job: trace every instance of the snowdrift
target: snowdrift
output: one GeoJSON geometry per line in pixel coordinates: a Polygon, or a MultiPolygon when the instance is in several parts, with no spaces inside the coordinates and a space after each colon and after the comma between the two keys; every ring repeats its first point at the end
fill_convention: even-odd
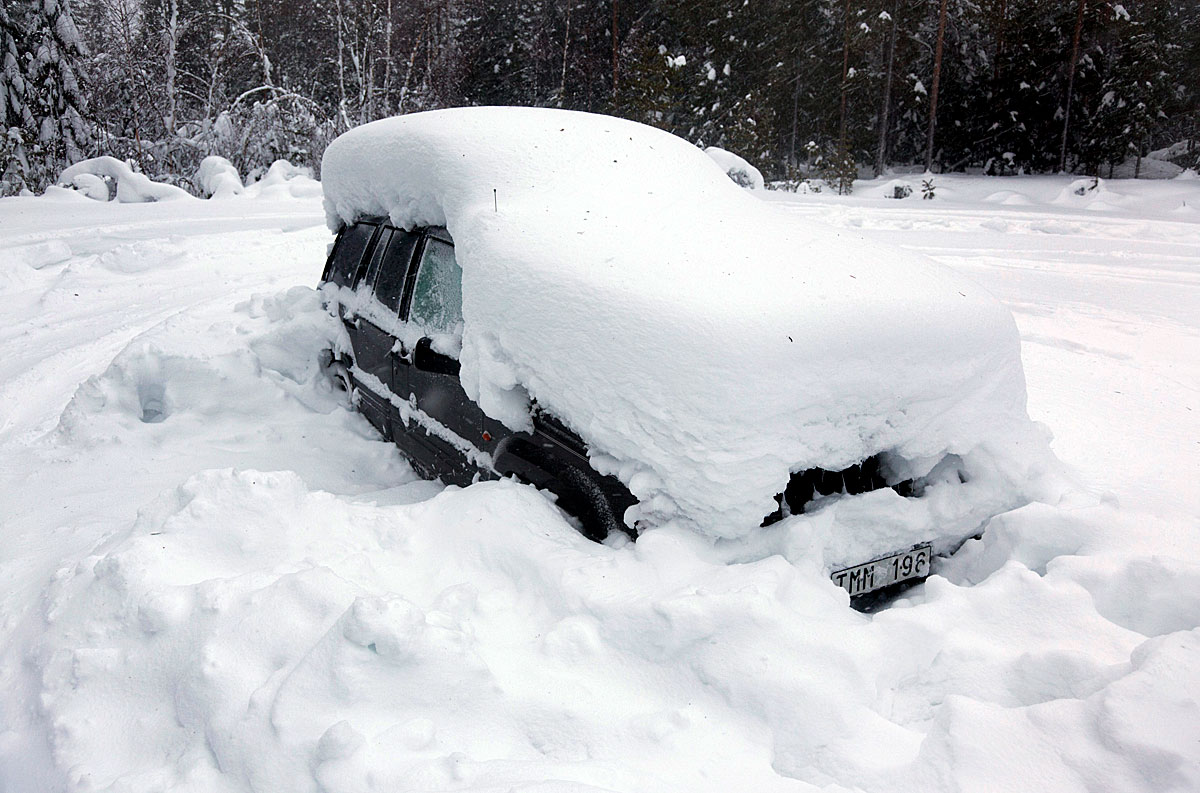
{"type": "Polygon", "coordinates": [[[468,392],[491,415],[517,428],[528,422],[526,395],[562,418],[588,442],[596,468],[617,474],[642,501],[633,516],[654,525],[675,518],[716,537],[741,537],[757,529],[793,472],[816,467],[838,471],[877,453],[887,453],[896,477],[923,476],[951,453],[962,459],[955,472],[939,476],[925,499],[904,499],[889,490],[834,501],[828,508],[849,532],[831,531],[830,521],[805,514],[807,534],[825,535],[833,558],[854,559],[939,535],[948,543],[973,533],[991,514],[1027,501],[1031,471],[1045,459],[1046,442],[1027,418],[1018,337],[1011,315],[984,289],[925,259],[793,218],[738,188],[706,153],[665,132],[610,117],[543,109],[469,107],[382,120],[347,132],[327,148],[322,169],[328,220],[334,230],[363,216],[387,215],[399,226],[446,225],[463,271],[462,379],[468,392]]]}

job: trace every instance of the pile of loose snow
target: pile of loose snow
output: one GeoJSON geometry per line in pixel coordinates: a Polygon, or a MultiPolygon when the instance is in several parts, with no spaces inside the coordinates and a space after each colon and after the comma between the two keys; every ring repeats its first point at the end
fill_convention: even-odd
{"type": "Polygon", "coordinates": [[[676,517],[716,537],[737,537],[755,531],[794,471],[818,467],[837,471],[877,453],[889,452],[900,477],[924,475],[948,454],[961,456],[965,487],[949,475],[925,499],[907,500],[888,490],[836,501],[823,517],[805,516],[803,539],[845,561],[938,536],[947,541],[972,534],[989,515],[1027,501],[1034,476],[1047,461],[1045,440],[1027,419],[1017,333],[1011,315],[982,288],[917,255],[866,243],[857,236],[796,220],[734,185],[708,155],[672,135],[628,121],[576,112],[513,108],[472,108],[423,113],[376,122],[347,132],[327,149],[322,167],[331,228],[371,215],[389,215],[400,226],[445,225],[453,236],[463,273],[462,381],[486,412],[516,428],[528,423],[524,394],[562,418],[589,443],[596,468],[617,474],[642,501],[632,516],[656,525],[676,517]]]}
{"type": "Polygon", "coordinates": [[[716,147],[707,147],[704,151],[717,163],[736,184],[745,188],[761,190],[765,188],[765,183],[760,171],[740,156],[726,150],[716,147]]]}

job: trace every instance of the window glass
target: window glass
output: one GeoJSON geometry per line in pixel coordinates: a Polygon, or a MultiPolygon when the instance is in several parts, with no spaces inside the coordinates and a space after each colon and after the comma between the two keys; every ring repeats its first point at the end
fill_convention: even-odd
{"type": "Polygon", "coordinates": [[[386,226],[381,229],[371,253],[370,261],[365,268],[361,267],[367,273],[362,281],[373,288],[379,273],[384,252],[392,236],[392,230],[386,226]]]}
{"type": "Polygon", "coordinates": [[[375,297],[393,312],[398,310],[408,265],[411,260],[416,243],[419,238],[417,234],[398,230],[392,233],[390,242],[383,257],[375,283],[375,297]]]}
{"type": "Polygon", "coordinates": [[[461,270],[455,259],[453,246],[435,238],[428,238],[425,247],[414,291],[409,320],[420,326],[428,336],[437,333],[454,333],[462,319],[461,270]]]}
{"type": "Polygon", "coordinates": [[[350,286],[376,226],[372,224],[359,223],[342,230],[334,249],[328,280],[340,286],[350,286]]]}

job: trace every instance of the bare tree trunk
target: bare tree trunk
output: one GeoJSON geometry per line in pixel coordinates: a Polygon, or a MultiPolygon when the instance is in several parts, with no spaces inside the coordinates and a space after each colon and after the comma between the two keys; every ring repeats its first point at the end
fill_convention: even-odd
{"type": "Polygon", "coordinates": [[[405,102],[408,94],[415,63],[415,59],[421,46],[424,35],[429,26],[428,21],[422,28],[415,41],[409,56],[404,81],[400,90],[400,96],[396,112],[403,115],[405,102]]]}
{"type": "Polygon", "coordinates": [[[168,135],[173,135],[175,130],[177,110],[177,91],[176,87],[177,67],[178,21],[178,0],[168,0],[168,14],[165,32],[166,44],[166,60],[165,65],[167,112],[166,120],[168,129],[168,135]]]}
{"type": "Polygon", "coordinates": [[[845,0],[843,22],[843,63],[841,85],[838,156],[843,156],[846,150],[847,104],[849,61],[850,13],[850,0],[845,0]]]}
{"type": "Polygon", "coordinates": [[[563,44],[562,63],[560,84],[558,106],[562,108],[565,95],[565,87],[570,37],[571,7],[572,0],[567,0],[566,7],[566,13],[565,30],[563,44]]]}
{"type": "Polygon", "coordinates": [[[612,0],[612,25],[611,29],[612,49],[612,85],[613,103],[616,104],[618,89],[618,55],[619,51],[618,44],[618,0],[612,0]]]}
{"type": "Polygon", "coordinates": [[[1067,143],[1068,139],[1072,99],[1073,101],[1073,86],[1078,57],[1086,0],[1078,0],[1077,15],[1068,74],[1068,80],[1064,113],[1064,119],[1058,166],[1058,172],[1063,172],[1066,168],[1067,143]]]}
{"type": "Polygon", "coordinates": [[[390,115],[392,111],[390,95],[393,67],[392,58],[393,18],[393,0],[387,0],[386,9],[385,35],[384,74],[382,92],[382,99],[385,115],[390,115]]]}
{"type": "Polygon", "coordinates": [[[365,123],[375,119],[374,105],[375,101],[375,82],[374,78],[376,59],[370,54],[370,36],[368,32],[365,42],[364,58],[367,62],[365,74],[362,109],[360,115],[361,121],[365,123]]]}
{"type": "MultiPolygon", "coordinates": [[[[790,169],[794,171],[798,168],[798,161],[796,155],[796,147],[798,132],[798,109],[800,90],[800,74],[798,73],[794,79],[793,98],[790,139],[789,156],[788,162],[790,169]]],[[[793,174],[789,174],[790,179],[793,174]]]]}
{"type": "Polygon", "coordinates": [[[934,69],[930,97],[930,104],[925,159],[925,169],[928,173],[932,168],[932,164],[936,123],[937,103],[938,97],[946,20],[947,0],[941,0],[940,7],[938,28],[935,51],[934,69]]]}
{"type": "Polygon", "coordinates": [[[177,105],[178,101],[177,78],[177,49],[179,37],[179,15],[178,0],[169,0],[167,8],[167,18],[164,32],[166,48],[165,67],[167,111],[165,121],[169,163],[172,172],[178,172],[179,166],[174,145],[177,126],[177,105]]]}
{"type": "Polygon", "coordinates": [[[1007,0],[997,0],[998,12],[992,21],[995,28],[996,43],[996,47],[993,64],[993,80],[998,81],[1000,77],[1000,63],[1004,52],[1005,42],[1006,13],[1007,9],[1007,0]]]}
{"type": "Polygon", "coordinates": [[[335,5],[336,11],[336,36],[338,79],[338,103],[339,115],[344,129],[349,129],[351,125],[348,117],[346,92],[344,72],[344,18],[341,0],[337,0],[335,5]]]}
{"type": "Polygon", "coordinates": [[[885,79],[879,125],[879,132],[874,173],[877,178],[882,174],[886,165],[886,159],[887,137],[889,129],[889,122],[893,75],[897,36],[897,16],[899,4],[899,0],[893,0],[891,23],[887,48],[885,79]]]}

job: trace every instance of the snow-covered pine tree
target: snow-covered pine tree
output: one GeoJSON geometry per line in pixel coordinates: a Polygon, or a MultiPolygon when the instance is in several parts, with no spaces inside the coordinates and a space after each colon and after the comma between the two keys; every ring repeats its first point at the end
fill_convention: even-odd
{"type": "Polygon", "coordinates": [[[34,139],[29,143],[30,176],[38,188],[50,183],[65,166],[84,157],[90,148],[90,128],[84,116],[87,101],[80,85],[76,64],[86,53],[71,15],[67,0],[41,0],[30,15],[28,34],[27,69],[27,104],[32,118],[34,139]]]}

